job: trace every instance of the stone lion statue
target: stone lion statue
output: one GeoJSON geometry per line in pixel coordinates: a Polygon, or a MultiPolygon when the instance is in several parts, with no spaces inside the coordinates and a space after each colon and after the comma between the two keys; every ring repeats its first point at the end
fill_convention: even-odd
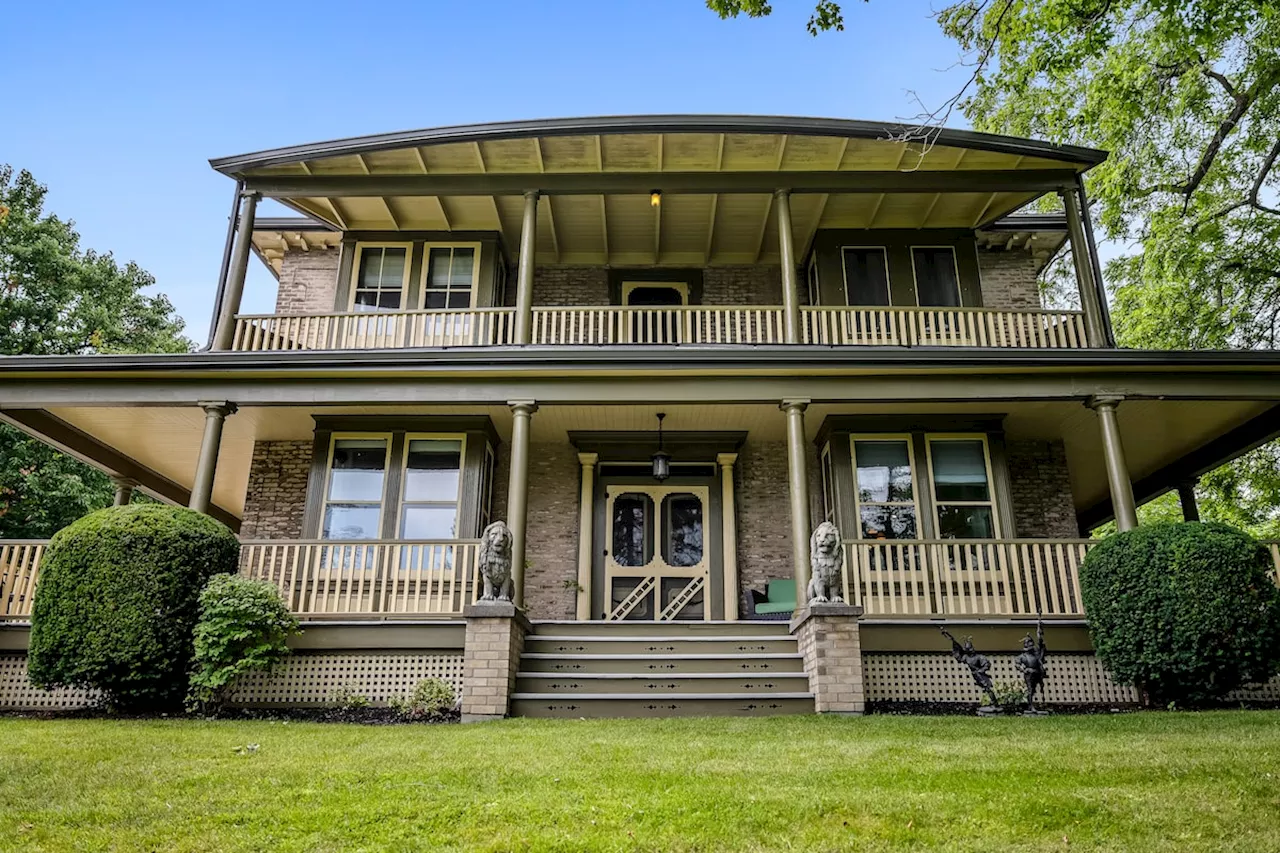
{"type": "Polygon", "coordinates": [[[488,525],[482,532],[479,550],[479,569],[483,584],[483,593],[480,602],[511,601],[513,586],[511,577],[513,537],[505,522],[499,520],[488,525]]]}
{"type": "Polygon", "coordinates": [[[811,563],[811,578],[808,590],[809,603],[844,602],[841,593],[841,574],[843,562],[843,552],[839,530],[832,522],[824,522],[816,528],[811,537],[810,547],[811,563]]]}

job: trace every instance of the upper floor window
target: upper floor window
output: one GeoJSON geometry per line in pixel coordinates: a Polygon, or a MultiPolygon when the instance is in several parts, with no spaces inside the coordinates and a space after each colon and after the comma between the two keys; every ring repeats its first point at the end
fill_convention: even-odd
{"type": "Polygon", "coordinates": [[[886,250],[882,247],[844,247],[841,251],[845,286],[846,304],[853,306],[887,306],[891,304],[886,250]]]}
{"type": "Polygon", "coordinates": [[[939,247],[912,247],[912,260],[918,306],[957,307],[961,305],[958,270],[954,246],[939,247]]]}
{"type": "Polygon", "coordinates": [[[409,245],[397,244],[359,244],[357,250],[352,296],[351,310],[359,312],[380,311],[397,311],[405,307],[407,288],[409,277],[409,245]]]}
{"type": "Polygon", "coordinates": [[[422,307],[429,310],[463,310],[473,307],[475,286],[478,277],[479,249],[474,245],[447,245],[427,244],[423,268],[423,284],[422,307]]]}

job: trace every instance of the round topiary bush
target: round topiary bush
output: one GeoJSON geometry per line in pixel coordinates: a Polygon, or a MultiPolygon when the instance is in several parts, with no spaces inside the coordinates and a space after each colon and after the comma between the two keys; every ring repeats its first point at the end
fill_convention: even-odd
{"type": "Polygon", "coordinates": [[[201,513],[157,504],[107,508],[90,514],[59,531],[52,539],[42,564],[33,610],[29,655],[30,682],[41,687],[75,686],[100,689],[109,704],[127,710],[168,710],[181,707],[193,651],[193,628],[197,618],[199,593],[211,575],[237,571],[240,543],[226,526],[201,513]]]}
{"type": "Polygon", "coordinates": [[[1280,667],[1280,592],[1273,578],[1274,567],[1266,548],[1243,532],[1217,523],[1160,523],[1109,537],[1090,551],[1080,567],[1081,592],[1097,656],[1118,681],[1138,687],[1147,703],[1162,706],[1171,703],[1194,705],[1222,697],[1240,685],[1267,681],[1280,667]]]}

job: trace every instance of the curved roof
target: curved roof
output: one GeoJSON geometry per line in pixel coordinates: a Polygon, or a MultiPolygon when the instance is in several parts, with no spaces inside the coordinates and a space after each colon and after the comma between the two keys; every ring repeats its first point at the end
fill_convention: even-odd
{"type": "Polygon", "coordinates": [[[889,122],[801,117],[713,115],[651,115],[544,119],[450,126],[362,136],[273,149],[209,160],[214,169],[235,177],[253,170],[310,160],[454,143],[472,143],[543,137],[686,133],[719,134],[752,134],[823,137],[894,142],[909,134],[912,138],[929,139],[929,145],[1038,158],[1087,167],[1104,160],[1107,152],[1075,146],[1057,145],[1043,141],[944,128],[940,129],[889,122]]]}

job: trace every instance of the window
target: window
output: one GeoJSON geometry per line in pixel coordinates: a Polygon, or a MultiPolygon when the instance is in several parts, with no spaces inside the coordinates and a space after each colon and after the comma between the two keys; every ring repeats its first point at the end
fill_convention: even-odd
{"type": "Polygon", "coordinates": [[[927,441],[934,493],[937,534],[940,538],[996,538],[997,530],[992,493],[988,447],[984,436],[944,437],[928,436],[927,441]]]}
{"type": "Polygon", "coordinates": [[[625,282],[622,286],[623,305],[640,307],[680,306],[688,304],[689,289],[687,283],[679,282],[625,282]]]}
{"type": "Polygon", "coordinates": [[[841,249],[845,284],[846,304],[852,306],[886,306],[891,305],[886,250],[878,247],[845,247],[841,249]]]}
{"type": "Polygon", "coordinates": [[[918,306],[957,307],[961,306],[958,272],[954,247],[913,247],[911,251],[918,306]]]}
{"type": "Polygon", "coordinates": [[[457,536],[457,515],[461,476],[463,440],[454,438],[431,438],[406,436],[399,532],[400,539],[451,539],[457,536]]]}
{"type": "Polygon", "coordinates": [[[379,538],[386,478],[389,437],[366,438],[334,437],[332,441],[321,526],[321,539],[359,540],[379,538]]]}
{"type": "Polygon", "coordinates": [[[817,261],[817,256],[814,254],[810,256],[807,271],[808,304],[811,306],[817,306],[821,304],[821,300],[817,261]]]}
{"type": "Polygon", "coordinates": [[[409,270],[408,258],[410,246],[397,244],[360,244],[357,249],[352,295],[351,310],[358,312],[398,311],[404,307],[409,270]]]}
{"type": "Polygon", "coordinates": [[[666,496],[662,503],[663,526],[662,549],[663,560],[669,565],[675,567],[689,567],[698,565],[703,560],[703,502],[696,496],[691,494],[672,494],[666,496]]]}
{"type": "Polygon", "coordinates": [[[423,284],[422,307],[431,310],[464,310],[473,307],[474,288],[478,273],[479,247],[475,245],[437,245],[427,244],[423,269],[423,284]]]}
{"type": "Polygon", "coordinates": [[[887,436],[872,438],[854,437],[852,444],[857,510],[861,539],[913,539],[918,537],[918,523],[910,436],[887,436]]]}

